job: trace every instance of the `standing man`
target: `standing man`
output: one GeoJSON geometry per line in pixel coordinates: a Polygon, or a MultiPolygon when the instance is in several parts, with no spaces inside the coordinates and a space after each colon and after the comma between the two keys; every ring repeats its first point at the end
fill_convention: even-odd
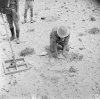
{"type": "Polygon", "coordinates": [[[28,9],[30,9],[30,14],[31,12],[30,17],[30,22],[33,23],[33,6],[34,0],[25,0],[25,6],[24,19],[24,23],[26,23],[27,13],[28,9]]]}
{"type": "Polygon", "coordinates": [[[7,14],[6,14],[9,25],[10,26],[11,36],[10,40],[12,41],[13,40],[16,38],[16,43],[19,44],[20,43],[19,38],[20,29],[19,26],[19,1],[17,0],[9,0],[8,5],[8,6],[11,10],[11,13],[7,14]],[[15,28],[14,30],[13,22],[15,26],[15,28]],[[15,32],[16,30],[16,35],[15,37],[15,32]]]}
{"type": "Polygon", "coordinates": [[[70,35],[70,34],[66,27],[64,26],[60,26],[58,27],[54,27],[51,32],[50,35],[50,50],[53,56],[53,57],[57,58],[59,53],[59,50],[62,50],[62,54],[64,55],[66,51],[69,51],[69,46],[68,46],[70,35]]]}

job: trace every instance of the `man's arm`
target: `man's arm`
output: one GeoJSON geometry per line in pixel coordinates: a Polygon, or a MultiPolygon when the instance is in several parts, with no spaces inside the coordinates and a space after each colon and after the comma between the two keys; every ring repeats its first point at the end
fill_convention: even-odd
{"type": "Polygon", "coordinates": [[[53,32],[55,31],[52,31],[50,35],[50,50],[52,53],[53,57],[57,57],[58,55],[57,46],[55,34],[53,32]]]}
{"type": "Polygon", "coordinates": [[[70,35],[69,35],[65,38],[64,43],[64,47],[62,53],[63,56],[66,57],[66,51],[69,51],[69,44],[68,46],[70,35]]]}
{"type": "Polygon", "coordinates": [[[70,35],[69,35],[65,38],[64,43],[64,49],[62,50],[67,51],[65,50],[69,51],[69,46],[68,46],[70,35]]]}

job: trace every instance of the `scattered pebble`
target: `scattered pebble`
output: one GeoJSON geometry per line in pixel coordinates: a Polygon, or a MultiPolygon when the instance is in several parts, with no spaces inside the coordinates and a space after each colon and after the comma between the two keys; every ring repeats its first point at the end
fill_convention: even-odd
{"type": "Polygon", "coordinates": [[[80,48],[78,49],[83,50],[85,48],[80,48]]]}
{"type": "Polygon", "coordinates": [[[80,32],[79,36],[85,36],[85,34],[81,33],[80,32]]]}
{"type": "Polygon", "coordinates": [[[100,31],[100,29],[96,27],[92,28],[91,28],[88,33],[91,34],[98,34],[100,31]]]}
{"type": "Polygon", "coordinates": [[[91,21],[96,21],[96,18],[95,17],[91,17],[90,20],[91,21]]]}
{"type": "Polygon", "coordinates": [[[78,40],[81,42],[82,42],[82,39],[79,38],[78,40]]]}
{"type": "Polygon", "coordinates": [[[49,98],[45,95],[41,97],[43,98],[41,99],[47,99],[49,98]]]}
{"type": "Polygon", "coordinates": [[[81,20],[84,22],[85,22],[85,19],[81,20]]]}
{"type": "Polygon", "coordinates": [[[3,51],[6,51],[5,47],[4,49],[3,47],[3,51]]]}
{"type": "Polygon", "coordinates": [[[76,73],[76,69],[71,66],[69,70],[70,73],[76,73]]]}
{"type": "Polygon", "coordinates": [[[47,18],[45,17],[41,17],[41,20],[45,20],[47,18]]]}
{"type": "Polygon", "coordinates": [[[31,29],[27,30],[27,32],[34,32],[36,30],[34,29],[31,29]]]}
{"type": "Polygon", "coordinates": [[[71,53],[70,60],[70,62],[77,60],[77,61],[81,61],[83,59],[83,55],[81,55],[77,53],[71,53]]]}
{"type": "Polygon", "coordinates": [[[69,77],[74,77],[76,75],[77,71],[72,65],[71,68],[70,66],[68,73],[69,71],[69,77]]]}

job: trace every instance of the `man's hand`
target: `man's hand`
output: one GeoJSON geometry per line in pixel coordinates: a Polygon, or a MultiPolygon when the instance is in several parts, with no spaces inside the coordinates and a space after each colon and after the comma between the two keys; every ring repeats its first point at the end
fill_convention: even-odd
{"type": "Polygon", "coordinates": [[[67,45],[65,49],[67,51],[69,51],[69,45],[67,45]]]}
{"type": "Polygon", "coordinates": [[[62,54],[66,59],[66,51],[65,48],[62,52],[62,54]]]}
{"type": "Polygon", "coordinates": [[[59,57],[58,56],[58,53],[56,52],[51,54],[53,55],[52,56],[55,58],[59,57]]]}
{"type": "Polygon", "coordinates": [[[69,46],[67,44],[66,48],[65,46],[62,52],[62,55],[66,58],[67,57],[67,53],[69,50],[69,46]]]}

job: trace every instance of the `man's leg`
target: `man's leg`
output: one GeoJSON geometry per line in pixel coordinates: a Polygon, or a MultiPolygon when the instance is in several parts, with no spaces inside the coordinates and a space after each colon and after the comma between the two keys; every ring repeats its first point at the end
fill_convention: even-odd
{"type": "Polygon", "coordinates": [[[17,15],[13,15],[14,24],[16,29],[16,42],[19,44],[20,43],[19,40],[20,29],[19,24],[19,16],[16,14],[17,15]]]}
{"type": "Polygon", "coordinates": [[[15,36],[13,23],[13,19],[12,15],[8,14],[6,15],[7,17],[7,21],[8,21],[11,33],[11,38],[10,39],[11,41],[15,39],[15,36]]]}
{"type": "Polygon", "coordinates": [[[66,57],[67,53],[68,51],[69,53],[69,47],[68,42],[65,42],[68,40],[64,40],[66,41],[62,42],[61,47],[62,45],[62,54],[66,59],[67,55],[66,57]]]}
{"type": "Polygon", "coordinates": [[[51,37],[50,38],[50,51],[53,57],[57,58],[58,56],[57,43],[53,41],[55,40],[51,37]]]}
{"type": "Polygon", "coordinates": [[[33,1],[29,1],[30,14],[30,22],[33,23],[33,1]]]}
{"type": "Polygon", "coordinates": [[[26,23],[27,16],[27,12],[29,8],[28,3],[29,2],[25,1],[25,6],[24,17],[24,23],[26,23]]]}
{"type": "Polygon", "coordinates": [[[10,28],[10,30],[12,35],[10,39],[11,41],[15,39],[14,27],[10,28]]]}
{"type": "Polygon", "coordinates": [[[24,21],[26,24],[27,13],[28,9],[25,9],[24,16],[24,21]]]}
{"type": "Polygon", "coordinates": [[[69,34],[64,41],[63,44],[64,49],[67,51],[69,51],[69,43],[68,45],[70,36],[69,34]]]}
{"type": "Polygon", "coordinates": [[[33,8],[34,7],[30,8],[31,15],[31,19],[30,20],[32,24],[33,22],[33,8]]]}

